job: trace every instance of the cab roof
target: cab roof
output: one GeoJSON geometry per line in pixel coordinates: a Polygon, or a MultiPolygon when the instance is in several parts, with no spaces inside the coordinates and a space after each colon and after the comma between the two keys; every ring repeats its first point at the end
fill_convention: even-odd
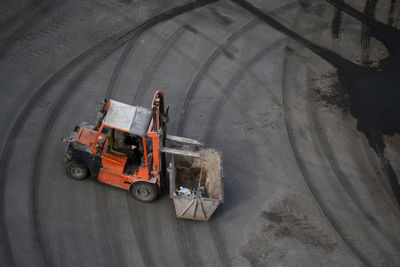
{"type": "Polygon", "coordinates": [[[102,123],[106,126],[127,132],[133,134],[141,136],[145,136],[149,126],[152,116],[151,110],[138,106],[134,106],[130,105],[110,99],[107,113],[102,123]]]}

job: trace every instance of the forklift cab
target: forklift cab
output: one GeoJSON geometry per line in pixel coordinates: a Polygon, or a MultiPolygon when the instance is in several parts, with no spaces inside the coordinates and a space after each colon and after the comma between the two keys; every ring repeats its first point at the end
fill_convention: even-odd
{"type": "Polygon", "coordinates": [[[91,148],[92,153],[97,154],[101,149],[102,167],[120,173],[132,174],[133,168],[136,167],[149,167],[149,153],[151,156],[152,147],[146,146],[149,141],[151,145],[151,139],[146,136],[151,122],[152,116],[151,111],[145,108],[137,106],[133,106],[113,100],[109,100],[105,109],[105,115],[103,119],[91,148]],[[142,147],[137,149],[142,149],[142,156],[139,163],[139,166],[133,166],[133,162],[129,162],[127,154],[114,149],[114,141],[115,143],[113,132],[117,131],[124,132],[127,136],[132,135],[141,140],[142,147]],[[104,138],[106,138],[103,147],[99,146],[104,138]]]}
{"type": "Polygon", "coordinates": [[[127,189],[135,182],[140,181],[144,181],[152,183],[156,183],[160,186],[161,161],[159,147],[160,149],[160,142],[163,138],[165,127],[162,127],[163,123],[160,114],[164,113],[162,112],[163,93],[157,92],[153,99],[152,111],[143,107],[130,105],[113,100],[109,100],[103,110],[103,115],[99,116],[102,121],[99,127],[94,141],[91,148],[93,154],[101,153],[102,167],[99,172],[98,181],[127,189]],[[117,131],[121,131],[141,139],[141,158],[138,166],[133,166],[133,162],[129,161],[128,156],[117,152],[112,147],[113,140],[112,136],[108,133],[112,130],[117,131]]]}
{"type": "Polygon", "coordinates": [[[113,100],[105,101],[99,113],[96,125],[91,125],[84,123],[77,126],[67,145],[66,157],[68,162],[66,170],[68,176],[74,179],[81,180],[90,174],[95,175],[100,182],[131,191],[136,199],[146,202],[150,202],[156,199],[157,195],[160,191],[164,158],[161,151],[166,130],[166,121],[164,113],[163,92],[156,92],[152,104],[152,111],[143,107],[130,105],[113,100]],[[127,155],[116,151],[112,149],[113,141],[110,135],[111,131],[121,131],[141,139],[141,158],[138,164],[129,161],[127,155]]]}

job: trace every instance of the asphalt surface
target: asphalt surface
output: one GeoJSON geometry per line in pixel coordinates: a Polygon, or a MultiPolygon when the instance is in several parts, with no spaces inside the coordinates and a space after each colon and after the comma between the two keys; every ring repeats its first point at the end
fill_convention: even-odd
{"type": "Polygon", "coordinates": [[[221,1],[97,0],[12,1],[4,0],[0,4],[0,90],[1,94],[0,169],[0,266],[400,266],[400,161],[400,104],[400,0],[299,1],[225,0],[221,1]],[[92,179],[77,182],[66,178],[63,158],[65,147],[60,138],[67,137],[79,121],[95,121],[97,104],[105,98],[148,107],[155,90],[164,90],[170,110],[169,133],[203,140],[208,146],[224,151],[225,201],[209,222],[196,222],[177,219],[166,188],[160,199],[149,205],[135,200],[125,191],[103,185],[92,179]]]}

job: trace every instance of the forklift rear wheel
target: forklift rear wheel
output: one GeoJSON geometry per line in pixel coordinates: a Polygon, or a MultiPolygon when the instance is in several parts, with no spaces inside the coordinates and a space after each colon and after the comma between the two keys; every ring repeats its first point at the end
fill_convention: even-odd
{"type": "Polygon", "coordinates": [[[68,163],[66,167],[66,172],[69,178],[77,180],[81,180],[86,178],[88,176],[89,172],[88,168],[85,166],[79,163],[71,161],[71,162],[68,163]]]}
{"type": "Polygon", "coordinates": [[[131,192],[136,199],[143,202],[152,202],[157,198],[158,192],[158,186],[159,185],[146,182],[137,182],[133,184],[131,188],[131,192]]]}

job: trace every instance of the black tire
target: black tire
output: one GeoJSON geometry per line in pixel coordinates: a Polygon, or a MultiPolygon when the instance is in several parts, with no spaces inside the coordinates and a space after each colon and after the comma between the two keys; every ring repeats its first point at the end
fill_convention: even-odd
{"type": "Polygon", "coordinates": [[[139,200],[139,201],[147,203],[152,202],[156,200],[158,196],[158,191],[159,189],[157,184],[154,184],[146,182],[136,182],[131,186],[131,190],[130,191],[135,199],[139,200]]]}
{"type": "Polygon", "coordinates": [[[71,161],[71,162],[68,163],[66,167],[66,173],[69,178],[76,180],[82,180],[88,177],[89,175],[89,171],[87,167],[79,163],[71,161]]]}

